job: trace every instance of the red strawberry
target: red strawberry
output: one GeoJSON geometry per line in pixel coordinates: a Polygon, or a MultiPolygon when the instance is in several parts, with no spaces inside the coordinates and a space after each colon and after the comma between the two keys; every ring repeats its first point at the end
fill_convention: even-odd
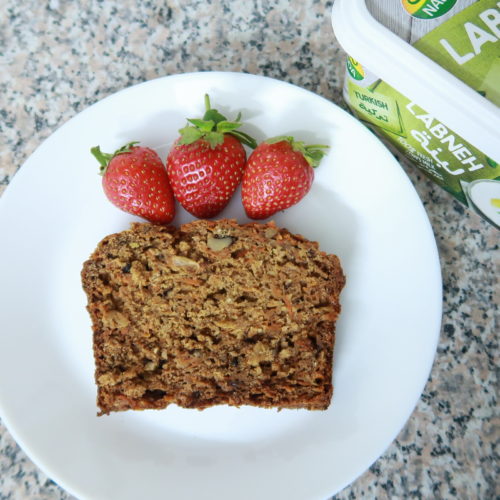
{"type": "Polygon", "coordinates": [[[248,216],[253,219],[263,219],[269,217],[278,211],[288,208],[300,201],[310,190],[314,176],[313,167],[318,166],[327,146],[317,145],[306,145],[302,142],[296,141],[291,137],[278,137],[263,142],[253,151],[248,160],[242,183],[242,200],[244,208],[248,216]]]}
{"type": "Polygon", "coordinates": [[[141,217],[155,223],[166,224],[171,222],[175,214],[175,202],[165,167],[157,153],[150,148],[135,146],[136,142],[131,142],[111,154],[102,153],[99,146],[92,148],[91,152],[100,163],[100,174],[103,175],[102,183],[104,191],[109,201],[122,210],[141,217]]]}
{"type": "Polygon", "coordinates": [[[250,136],[236,129],[242,125],[239,114],[235,122],[230,122],[216,110],[211,108],[209,99],[207,94],[205,100],[206,111],[202,119],[188,119],[190,124],[179,130],[181,135],[174,144],[167,158],[167,171],[175,197],[186,210],[198,218],[207,218],[214,217],[225,208],[241,180],[245,166],[246,154],[243,143],[253,148],[257,145],[250,136]]]}

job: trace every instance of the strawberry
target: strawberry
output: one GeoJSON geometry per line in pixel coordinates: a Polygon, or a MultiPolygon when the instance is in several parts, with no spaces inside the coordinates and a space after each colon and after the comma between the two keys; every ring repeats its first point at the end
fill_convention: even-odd
{"type": "Polygon", "coordinates": [[[102,153],[99,146],[92,148],[91,152],[100,163],[100,173],[103,177],[102,184],[105,193],[110,202],[122,210],[141,217],[154,223],[167,224],[171,222],[175,214],[175,201],[164,164],[156,152],[149,148],[136,146],[137,142],[130,142],[112,154],[102,153]]]}
{"type": "Polygon", "coordinates": [[[188,119],[189,125],[179,130],[180,136],[175,142],[167,157],[167,171],[175,197],[186,210],[198,218],[209,218],[215,216],[224,209],[233,195],[242,178],[246,160],[246,153],[243,144],[256,148],[255,140],[246,134],[236,129],[242,125],[239,114],[234,122],[230,122],[216,110],[211,108],[209,97],[205,94],[205,103],[206,111],[202,119],[188,119]]]}
{"type": "Polygon", "coordinates": [[[321,159],[325,154],[324,150],[328,146],[318,145],[307,145],[290,137],[280,136],[263,142],[253,151],[248,160],[242,183],[242,201],[246,214],[253,219],[263,219],[269,217],[278,211],[286,209],[299,202],[310,190],[314,176],[313,167],[318,166],[321,159]]]}

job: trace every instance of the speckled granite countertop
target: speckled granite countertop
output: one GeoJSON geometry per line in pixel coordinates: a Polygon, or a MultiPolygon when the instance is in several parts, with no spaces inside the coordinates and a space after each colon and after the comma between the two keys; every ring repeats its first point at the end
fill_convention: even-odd
{"type": "MultiPolygon", "coordinates": [[[[148,0],[34,1],[3,0],[0,21],[0,130],[0,195],[18,169],[41,142],[67,120],[96,101],[127,86],[168,74],[205,70],[241,71],[269,76],[299,85],[341,104],[340,86],[343,74],[343,52],[333,38],[329,16],[332,1],[258,0],[251,2],[223,0],[152,1],[148,0]]],[[[495,445],[499,438],[499,415],[497,404],[499,352],[498,345],[498,246],[500,233],[472,214],[410,167],[404,166],[424,202],[439,245],[444,283],[444,317],[441,338],[432,374],[410,420],[383,456],[356,482],[337,495],[336,499],[381,498],[438,498],[491,499],[500,497],[498,451],[495,445]]],[[[26,456],[0,422],[0,499],[65,499],[72,498],[43,474],[26,456]]]]}

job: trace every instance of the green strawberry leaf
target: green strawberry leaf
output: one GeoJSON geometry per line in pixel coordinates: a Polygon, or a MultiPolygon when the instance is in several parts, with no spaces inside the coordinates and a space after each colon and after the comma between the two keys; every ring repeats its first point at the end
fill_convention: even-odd
{"type": "Polygon", "coordinates": [[[269,138],[264,141],[269,144],[273,144],[284,141],[288,142],[292,145],[293,142],[294,144],[294,138],[290,136],[278,136],[270,138],[269,138]]]}
{"type": "Polygon", "coordinates": [[[213,149],[224,142],[224,134],[229,134],[236,138],[243,144],[255,149],[257,145],[256,141],[249,135],[236,129],[242,126],[241,120],[241,113],[239,113],[235,121],[230,121],[218,111],[212,108],[208,94],[205,94],[205,106],[206,110],[202,119],[196,118],[186,120],[190,125],[178,130],[181,136],[179,144],[184,145],[191,144],[201,139],[206,140],[213,149]]]}
{"type": "Polygon", "coordinates": [[[202,132],[209,132],[213,130],[215,125],[214,121],[212,120],[190,119],[187,120],[196,127],[202,132]]]}
{"type": "Polygon", "coordinates": [[[328,146],[318,145],[312,146],[306,146],[305,149],[306,153],[304,155],[309,164],[313,167],[317,167],[326,153],[323,149],[328,148],[328,146]]]}
{"type": "Polygon", "coordinates": [[[100,146],[93,147],[90,151],[93,156],[98,160],[99,164],[99,174],[104,175],[108,167],[111,160],[116,156],[120,154],[131,152],[134,146],[140,143],[137,141],[133,141],[126,144],[120,148],[116,150],[113,154],[104,153],[100,150],[100,146]]]}
{"type": "Polygon", "coordinates": [[[272,144],[284,141],[288,142],[292,146],[293,150],[301,153],[309,164],[314,168],[318,166],[322,158],[326,155],[326,151],[330,147],[326,145],[315,144],[311,145],[307,145],[302,141],[296,141],[293,137],[289,136],[278,136],[272,138],[266,139],[265,143],[272,144]]]}
{"type": "Polygon", "coordinates": [[[241,127],[241,123],[225,121],[222,121],[217,124],[216,130],[217,128],[217,132],[226,133],[230,132],[240,127],[241,127]]]}
{"type": "Polygon", "coordinates": [[[213,124],[217,124],[219,123],[227,120],[227,118],[216,110],[214,109],[210,109],[206,111],[204,115],[203,120],[207,121],[211,121],[215,123],[213,124]]]}
{"type": "Polygon", "coordinates": [[[257,147],[257,143],[255,139],[249,135],[239,130],[234,130],[228,133],[237,139],[241,142],[241,143],[246,145],[251,148],[254,149],[257,147]]]}
{"type": "Polygon", "coordinates": [[[318,167],[322,159],[325,155],[329,146],[325,145],[305,145],[301,142],[298,144],[300,145],[298,150],[303,153],[306,160],[313,168],[318,167]]]}
{"type": "Polygon", "coordinates": [[[192,126],[187,126],[179,130],[181,137],[179,143],[183,145],[191,144],[204,136],[203,132],[197,128],[192,126]]]}
{"type": "Polygon", "coordinates": [[[96,146],[96,147],[91,148],[90,153],[96,158],[99,163],[99,172],[102,176],[103,175],[111,159],[112,155],[105,153],[104,153],[100,150],[100,146],[96,146]]]}
{"type": "Polygon", "coordinates": [[[212,149],[221,144],[224,142],[224,135],[218,132],[210,132],[204,136],[204,138],[209,144],[212,149]]]}

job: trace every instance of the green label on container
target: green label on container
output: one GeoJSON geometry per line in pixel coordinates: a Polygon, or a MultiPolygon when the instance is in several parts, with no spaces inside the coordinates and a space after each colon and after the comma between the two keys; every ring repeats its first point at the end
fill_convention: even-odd
{"type": "Polygon", "coordinates": [[[457,0],[402,0],[402,7],[412,16],[421,19],[433,19],[441,16],[450,10],[455,5],[457,0]]]}
{"type": "Polygon", "coordinates": [[[432,31],[427,34],[414,44],[416,48],[477,91],[496,104],[500,106],[500,2],[493,0],[480,0],[462,11],[432,31]]]}
{"type": "Polygon", "coordinates": [[[403,136],[404,132],[397,102],[392,96],[385,93],[384,94],[374,91],[373,87],[369,88],[363,88],[351,81],[348,84],[348,89],[351,106],[355,108],[357,114],[364,120],[390,132],[403,136]]]}
{"type": "MultiPolygon", "coordinates": [[[[383,81],[377,80],[368,87],[363,87],[351,78],[345,80],[349,105],[358,118],[375,127],[378,133],[387,139],[434,181],[461,201],[476,211],[494,225],[500,228],[500,158],[490,158],[462,138],[446,125],[426,111],[425,98],[420,102],[414,102],[383,81]]],[[[500,2],[493,0],[479,0],[426,35],[415,44],[416,48],[437,62],[495,104],[500,106],[500,2]]],[[[423,9],[424,1],[407,2],[417,13],[417,7],[423,9]]],[[[432,92],[432,81],[428,85],[432,92]]]]}
{"type": "MultiPolygon", "coordinates": [[[[377,127],[378,132],[388,139],[411,160],[418,165],[423,172],[461,201],[469,205],[468,191],[464,191],[464,186],[479,180],[490,179],[500,180],[500,167],[495,160],[491,159],[454,132],[419,105],[395,90],[384,82],[379,81],[375,92],[361,88],[352,82],[348,83],[350,107],[360,119],[377,127]],[[371,93],[373,98],[369,99],[371,93]]],[[[495,204],[500,196],[500,182],[494,182],[498,193],[490,203],[495,204]]],[[[500,225],[500,213],[494,223],[500,225]]],[[[489,217],[494,212],[490,210],[489,217]]]]}

